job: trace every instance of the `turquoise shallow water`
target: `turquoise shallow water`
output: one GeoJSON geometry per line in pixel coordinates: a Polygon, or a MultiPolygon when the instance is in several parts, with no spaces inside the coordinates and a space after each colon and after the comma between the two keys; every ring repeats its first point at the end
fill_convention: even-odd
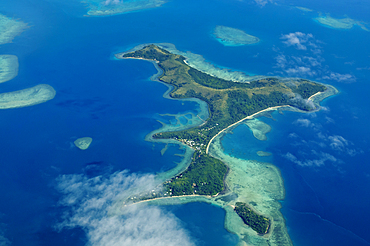
{"type": "MultiPolygon", "coordinates": [[[[76,225],[59,231],[54,227],[64,218],[62,213],[74,211],[72,206],[60,206],[64,195],[55,188],[61,175],[81,175],[89,179],[101,175],[106,178],[118,171],[129,170],[132,175],[167,171],[179,162],[184,151],[171,144],[165,154],[161,155],[164,144],[144,142],[145,135],[161,126],[157,120],[169,123],[174,120],[159,114],[197,113],[198,105],[194,102],[181,102],[162,98],[167,86],[148,80],[156,71],[151,63],[133,60],[117,61],[112,58],[114,53],[121,52],[142,43],[172,42],[180,50],[203,55],[206,59],[217,65],[258,74],[291,75],[320,80],[338,87],[340,94],[324,102],[325,110],[314,114],[303,114],[287,112],[283,115],[273,113],[275,120],[263,118],[272,128],[267,141],[256,140],[245,125],[240,126],[224,137],[222,144],[226,153],[241,158],[270,162],[281,170],[286,189],[286,198],[282,203],[282,211],[294,245],[368,245],[370,240],[364,218],[368,217],[370,202],[368,194],[370,171],[368,154],[370,149],[368,138],[370,134],[367,123],[370,116],[368,112],[369,40],[370,34],[357,28],[343,31],[321,27],[311,20],[315,13],[304,13],[290,8],[288,0],[277,5],[269,4],[262,7],[253,2],[227,1],[171,1],[159,8],[121,15],[97,18],[81,17],[86,11],[85,7],[76,1],[28,1],[19,0],[0,2],[0,12],[28,23],[31,27],[15,39],[13,43],[0,46],[0,53],[18,55],[20,65],[18,77],[0,85],[0,92],[16,90],[42,83],[50,84],[58,92],[54,100],[32,107],[0,111],[1,158],[0,188],[2,195],[0,206],[0,232],[5,238],[0,244],[8,245],[85,245],[90,239],[82,228],[76,225]],[[254,46],[226,47],[214,40],[211,34],[217,24],[241,29],[260,38],[262,42],[254,46]],[[305,44],[308,48],[304,51],[285,44],[282,35],[297,32],[312,34],[305,44]],[[93,142],[88,151],[80,151],[72,145],[75,138],[92,136],[93,142]],[[286,69],[308,65],[316,73],[287,74],[286,69]],[[332,73],[348,74],[356,78],[342,83],[334,79],[323,79],[332,73]],[[259,157],[254,153],[260,149],[274,154],[269,157],[259,157]],[[279,66],[277,57],[283,55],[287,60],[286,67],[279,66]],[[313,58],[320,64],[315,66],[307,57],[313,58]]],[[[211,205],[194,203],[159,208],[164,212],[163,216],[187,234],[186,240],[197,245],[235,245],[235,237],[223,228],[224,211],[211,205]],[[179,219],[173,221],[168,213],[179,219]]],[[[332,3],[308,2],[301,0],[300,5],[340,17],[344,14],[366,21],[368,4],[362,1],[348,8],[345,1],[332,3]]]]}

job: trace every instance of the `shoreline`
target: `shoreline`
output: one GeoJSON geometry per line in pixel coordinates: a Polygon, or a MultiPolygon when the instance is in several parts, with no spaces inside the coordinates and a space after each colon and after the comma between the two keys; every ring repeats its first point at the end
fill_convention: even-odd
{"type": "Polygon", "coordinates": [[[255,116],[263,112],[275,110],[282,107],[292,107],[288,105],[283,105],[281,106],[276,106],[267,108],[263,110],[257,112],[238,121],[234,123],[223,129],[219,132],[213,137],[212,138],[207,145],[206,152],[207,155],[208,153],[209,147],[213,140],[220,134],[231,127],[232,127],[246,120],[251,119],[255,116]]]}

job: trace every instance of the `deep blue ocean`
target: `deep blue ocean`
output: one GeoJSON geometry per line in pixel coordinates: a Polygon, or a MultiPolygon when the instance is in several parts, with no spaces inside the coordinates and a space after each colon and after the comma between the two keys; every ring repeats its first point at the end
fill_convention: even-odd
{"type": "MultiPolygon", "coordinates": [[[[281,203],[289,234],[295,245],[370,245],[368,225],[370,201],[370,129],[368,125],[370,118],[369,94],[370,88],[370,34],[356,26],[349,30],[330,29],[311,20],[321,12],[339,18],[348,17],[370,23],[370,4],[366,1],[290,1],[172,0],[158,8],[119,15],[102,17],[83,17],[87,7],[78,1],[44,0],[2,0],[0,4],[0,13],[27,23],[30,27],[10,43],[0,45],[0,54],[11,54],[19,57],[19,75],[12,80],[0,85],[0,92],[19,90],[39,84],[49,84],[57,91],[54,100],[34,106],[0,111],[0,194],[0,245],[92,245],[82,227],[74,227],[57,230],[56,225],[62,221],[68,209],[60,203],[63,196],[56,187],[62,175],[80,175],[89,179],[100,175],[105,177],[123,170],[140,175],[163,172],[175,167],[184,151],[176,145],[170,145],[165,154],[161,155],[164,144],[145,142],[145,136],[162,125],[158,121],[169,120],[160,114],[198,113],[198,103],[171,100],[163,97],[168,87],[148,79],[157,72],[152,63],[136,60],[114,60],[113,55],[144,43],[172,43],[181,51],[190,51],[204,56],[206,60],[218,66],[255,74],[299,77],[315,80],[335,86],[341,93],[322,102],[323,110],[307,114],[289,112],[273,113],[271,118],[259,118],[272,127],[267,141],[256,140],[246,125],[239,126],[223,138],[222,144],[226,153],[241,158],[269,162],[280,168],[286,191],[286,198],[281,203]],[[212,37],[212,31],[218,24],[240,29],[262,40],[258,45],[230,47],[223,46],[212,37]],[[305,50],[286,43],[285,34],[303,33],[305,50]],[[88,150],[82,152],[73,145],[75,138],[90,136],[94,139],[88,150]],[[271,157],[258,157],[255,153],[259,150],[271,152],[271,157]],[[300,11],[292,6],[301,6],[316,10],[312,12],[300,11]],[[291,72],[301,66],[309,69],[291,72]],[[279,61],[279,57],[285,59],[284,67],[279,61]]],[[[220,208],[204,203],[189,204],[159,207],[164,213],[173,214],[180,228],[188,233],[189,239],[197,245],[236,245],[236,237],[224,229],[225,212],[220,208]]]]}

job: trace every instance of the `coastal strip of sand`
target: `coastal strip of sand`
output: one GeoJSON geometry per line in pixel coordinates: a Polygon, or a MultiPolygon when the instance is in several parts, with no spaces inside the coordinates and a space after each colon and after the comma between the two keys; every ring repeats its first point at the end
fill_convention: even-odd
{"type": "Polygon", "coordinates": [[[220,134],[226,130],[246,120],[251,119],[252,119],[257,115],[264,112],[269,111],[275,110],[279,108],[286,107],[292,107],[288,105],[283,105],[281,106],[276,106],[267,108],[263,110],[257,112],[238,121],[230,125],[222,130],[213,137],[209,142],[206,149],[206,154],[208,154],[209,148],[210,145],[215,138],[220,134]]]}

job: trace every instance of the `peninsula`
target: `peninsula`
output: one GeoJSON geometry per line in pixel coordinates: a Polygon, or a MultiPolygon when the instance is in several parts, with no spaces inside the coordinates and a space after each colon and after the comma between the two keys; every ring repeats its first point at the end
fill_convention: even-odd
{"type": "Polygon", "coordinates": [[[220,146],[220,136],[230,128],[248,119],[252,119],[261,112],[274,110],[281,107],[304,112],[316,110],[320,107],[314,100],[315,95],[325,97],[335,94],[336,90],[332,87],[302,79],[285,79],[259,76],[249,82],[237,82],[213,76],[197,69],[189,65],[184,56],[170,52],[157,45],[152,44],[124,53],[116,54],[117,59],[138,59],[151,61],[161,72],[156,79],[161,82],[171,86],[170,97],[177,99],[197,98],[207,103],[209,117],[203,124],[187,129],[176,131],[166,131],[153,134],[152,138],[160,140],[169,139],[178,141],[186,145],[193,150],[193,156],[186,170],[166,180],[154,190],[130,197],[123,203],[154,202],[165,201],[182,202],[201,201],[210,202],[223,207],[233,222],[227,226],[229,230],[235,232],[241,239],[245,234],[256,236],[248,228],[259,235],[270,234],[269,241],[272,245],[287,245],[291,244],[290,240],[285,228],[284,221],[279,211],[278,199],[283,199],[284,194],[282,181],[278,171],[274,166],[253,161],[245,161],[235,166],[235,158],[225,156],[222,152],[220,146]],[[244,221],[245,225],[241,226],[238,221],[244,221]]]}

